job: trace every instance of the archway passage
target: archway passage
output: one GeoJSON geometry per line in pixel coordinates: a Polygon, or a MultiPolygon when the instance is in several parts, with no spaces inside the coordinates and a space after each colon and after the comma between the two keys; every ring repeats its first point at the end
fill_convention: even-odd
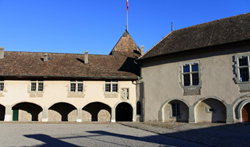
{"type": "Polygon", "coordinates": [[[242,121],[245,122],[250,122],[250,103],[246,104],[242,109],[242,121]]]}
{"type": "Polygon", "coordinates": [[[40,119],[39,115],[42,111],[42,108],[39,106],[35,104],[26,102],[22,102],[24,103],[19,103],[12,107],[13,113],[13,121],[39,121],[40,119]]]}
{"type": "Polygon", "coordinates": [[[196,114],[196,122],[204,122],[221,123],[225,123],[226,121],[226,108],[224,104],[220,101],[215,99],[205,99],[197,105],[195,110],[196,114]]]}
{"type": "Polygon", "coordinates": [[[85,121],[91,121],[106,122],[110,122],[111,116],[111,108],[107,105],[103,103],[99,102],[95,102],[91,103],[87,105],[82,109],[83,111],[83,115],[82,120],[85,121]]]}
{"type": "Polygon", "coordinates": [[[133,114],[133,110],[130,104],[123,102],[124,103],[120,103],[116,108],[116,121],[132,121],[133,114]]]}
{"type": "Polygon", "coordinates": [[[5,111],[5,107],[2,105],[0,105],[0,121],[4,121],[5,111]]]}
{"type": "Polygon", "coordinates": [[[175,100],[171,101],[165,105],[163,114],[164,116],[164,121],[168,121],[181,122],[188,122],[189,116],[189,109],[187,105],[183,102],[179,100],[175,100]]]}
{"type": "Polygon", "coordinates": [[[50,107],[48,113],[48,117],[49,121],[75,121],[76,119],[76,109],[73,105],[66,103],[60,102],[62,103],[57,103],[50,107]]]}

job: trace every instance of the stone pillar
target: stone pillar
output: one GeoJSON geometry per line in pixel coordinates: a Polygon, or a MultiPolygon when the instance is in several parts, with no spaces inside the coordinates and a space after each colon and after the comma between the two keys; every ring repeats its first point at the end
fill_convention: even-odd
{"type": "Polygon", "coordinates": [[[234,114],[233,109],[233,105],[227,105],[226,108],[226,122],[227,124],[231,124],[234,123],[234,119],[233,112],[234,114]]]}
{"type": "Polygon", "coordinates": [[[136,122],[136,107],[132,107],[133,111],[133,116],[132,121],[135,122],[136,122]]]}
{"type": "Polygon", "coordinates": [[[82,108],[77,108],[77,113],[76,122],[82,122],[82,108]]]}
{"type": "Polygon", "coordinates": [[[116,107],[113,107],[111,110],[111,122],[116,122],[116,112],[115,111],[116,107]]]}
{"type": "Polygon", "coordinates": [[[12,121],[12,107],[10,105],[6,105],[5,108],[5,114],[4,121],[12,121]]]}
{"type": "Polygon", "coordinates": [[[190,106],[189,109],[189,121],[188,119],[189,123],[196,123],[195,118],[195,111],[194,106],[190,106]]]}
{"type": "Polygon", "coordinates": [[[48,122],[48,108],[47,107],[43,107],[42,116],[42,122],[48,122]]]}

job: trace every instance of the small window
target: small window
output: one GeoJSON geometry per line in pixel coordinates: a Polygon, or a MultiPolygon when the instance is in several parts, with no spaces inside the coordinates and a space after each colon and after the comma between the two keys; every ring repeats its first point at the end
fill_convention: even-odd
{"type": "Polygon", "coordinates": [[[171,103],[172,109],[172,117],[176,117],[180,116],[180,103],[171,103]]]}
{"type": "Polygon", "coordinates": [[[192,86],[199,85],[199,65],[196,63],[192,64],[187,64],[183,65],[183,85],[186,86],[192,86]]]}
{"type": "Polygon", "coordinates": [[[31,84],[31,91],[33,92],[38,91],[42,92],[43,90],[44,85],[43,87],[43,81],[32,81],[31,84]]]}
{"type": "Polygon", "coordinates": [[[105,83],[105,92],[118,92],[118,81],[114,81],[106,80],[105,83]]]}
{"type": "Polygon", "coordinates": [[[76,80],[71,80],[70,85],[70,92],[83,92],[83,81],[82,80],[74,81],[76,80]]]}
{"type": "Polygon", "coordinates": [[[38,91],[43,91],[43,83],[38,83],[38,91]]]}
{"type": "Polygon", "coordinates": [[[36,83],[31,83],[31,91],[36,91],[36,83]]]}
{"type": "Polygon", "coordinates": [[[4,89],[4,83],[0,83],[0,91],[3,91],[4,89]]]}

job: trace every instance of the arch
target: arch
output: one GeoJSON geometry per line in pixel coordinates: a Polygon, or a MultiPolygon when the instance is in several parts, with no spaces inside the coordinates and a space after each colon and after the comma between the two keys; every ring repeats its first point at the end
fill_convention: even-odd
{"type": "Polygon", "coordinates": [[[28,102],[22,102],[18,103],[13,106],[12,105],[13,117],[13,121],[40,121],[41,119],[41,117],[39,117],[39,113],[40,115],[42,111],[42,107],[34,103],[28,102]]]}
{"type": "Polygon", "coordinates": [[[4,121],[5,111],[5,106],[4,106],[0,104],[0,121],[4,121]]]}
{"type": "Polygon", "coordinates": [[[241,101],[239,106],[238,107],[238,111],[239,121],[242,122],[243,122],[242,115],[242,111],[243,107],[250,103],[250,99],[246,99],[242,101],[241,101]]]}
{"type": "Polygon", "coordinates": [[[194,104],[195,118],[196,122],[203,122],[220,123],[225,123],[227,118],[227,103],[224,101],[216,97],[206,97],[199,100],[194,104]]]}
{"type": "Polygon", "coordinates": [[[133,110],[132,106],[128,103],[126,102],[123,102],[119,103],[116,107],[115,111],[116,113],[115,112],[116,117],[116,121],[133,121],[133,110]]]}
{"type": "Polygon", "coordinates": [[[74,121],[76,120],[76,116],[77,110],[75,106],[71,104],[63,102],[60,102],[56,103],[49,107],[48,114],[49,117],[48,118],[49,121],[74,121]]]}
{"type": "Polygon", "coordinates": [[[171,98],[173,99],[166,100],[161,106],[158,112],[158,120],[162,122],[164,122],[165,118],[164,115],[165,117],[164,109],[167,104],[172,101],[179,101],[183,103],[189,108],[190,106],[185,100],[178,98],[171,98]]]}
{"type": "MultiPolygon", "coordinates": [[[[179,98],[171,98],[173,99],[166,100],[161,106],[159,111],[158,112],[159,121],[164,122],[165,120],[166,115],[164,110],[166,105],[170,103],[170,102],[177,101],[182,102],[180,103],[185,104],[182,106],[187,106],[185,107],[189,108],[189,104],[184,100],[179,98]]],[[[170,113],[172,111],[171,109],[170,113]]],[[[189,114],[184,114],[187,115],[189,114]]]]}
{"type": "Polygon", "coordinates": [[[235,119],[239,119],[239,122],[242,122],[241,112],[242,108],[240,108],[244,106],[241,106],[249,102],[245,101],[249,99],[250,99],[250,94],[245,94],[247,95],[244,95],[236,99],[232,104],[233,111],[234,117],[235,119]]]}
{"type": "Polygon", "coordinates": [[[101,102],[92,102],[86,105],[82,108],[83,114],[82,112],[83,116],[83,118],[82,116],[83,121],[91,121],[106,122],[110,122],[111,118],[111,107],[108,105],[101,102]]]}

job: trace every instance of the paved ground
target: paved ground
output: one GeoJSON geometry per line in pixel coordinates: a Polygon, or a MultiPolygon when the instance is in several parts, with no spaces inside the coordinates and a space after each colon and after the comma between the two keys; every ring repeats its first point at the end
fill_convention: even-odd
{"type": "Polygon", "coordinates": [[[200,123],[195,124],[183,123],[170,123],[149,122],[145,123],[122,123],[123,125],[128,126],[135,128],[152,132],[166,136],[188,141],[193,142],[199,143],[204,145],[220,147],[250,147],[250,125],[248,124],[222,124],[200,123]]]}
{"type": "Polygon", "coordinates": [[[2,122],[0,125],[0,146],[3,147],[7,146],[10,147],[18,146],[19,147],[27,147],[31,146],[36,147],[50,147],[54,146],[58,147],[63,146],[67,147],[90,146],[96,147],[100,146],[102,147],[109,146],[107,147],[118,146],[138,146],[142,147],[149,146],[151,147],[156,146],[175,146],[196,147],[207,146],[202,144],[198,144],[194,142],[165,136],[150,132],[125,126],[125,125],[113,123],[101,124],[88,124],[66,123],[52,124],[54,123],[8,123],[2,122]]]}

